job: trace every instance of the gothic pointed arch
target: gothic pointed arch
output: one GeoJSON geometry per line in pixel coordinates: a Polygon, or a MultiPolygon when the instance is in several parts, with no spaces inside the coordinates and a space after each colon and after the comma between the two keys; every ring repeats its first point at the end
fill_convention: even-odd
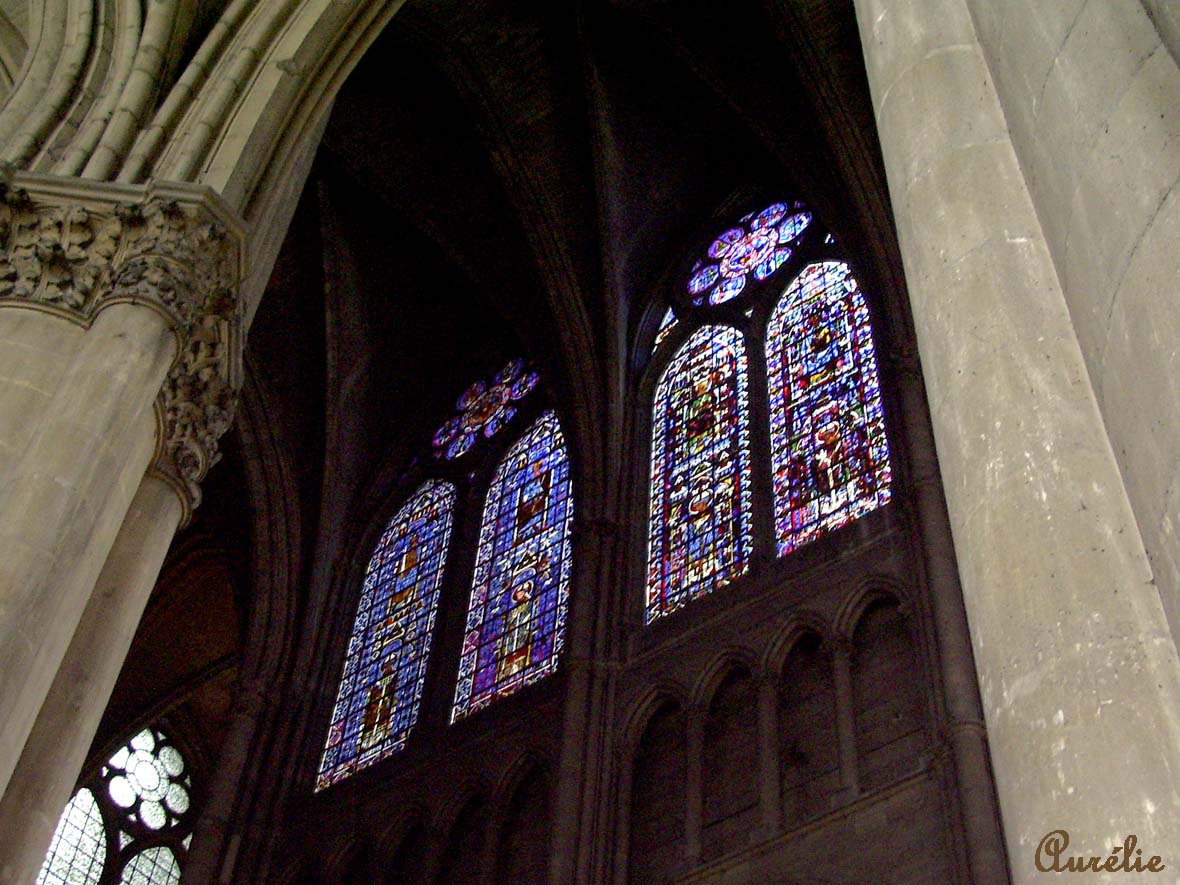
{"type": "Polygon", "coordinates": [[[403,746],[417,719],[451,530],[455,490],[449,482],[430,480],[396,513],[379,540],[367,568],[317,782],[317,791],[394,753],[403,746]]]}
{"type": "Polygon", "coordinates": [[[890,501],[891,473],[875,353],[867,305],[849,266],[841,261],[822,261],[809,264],[789,285],[772,312],[766,335],[766,353],[777,553],[786,555],[822,534],[834,530],[890,501]]]}
{"type": "Polygon", "coordinates": [[[645,613],[649,623],[745,574],[753,551],[749,425],[748,359],[741,333],[730,325],[714,325],[701,327],[688,338],[669,363],[657,387],[652,412],[652,430],[647,591],[645,613]]]}
{"type": "Polygon", "coordinates": [[[142,728],[113,753],[98,770],[85,778],[61,815],[37,879],[39,885],[177,885],[191,839],[193,820],[193,781],[189,759],[170,735],[157,726],[142,728]]]}
{"type": "Polygon", "coordinates": [[[494,473],[485,500],[451,721],[459,719],[555,671],[563,644],[571,568],[570,541],[573,501],[569,460],[562,432],[555,412],[547,410],[507,452],[494,473]]]}

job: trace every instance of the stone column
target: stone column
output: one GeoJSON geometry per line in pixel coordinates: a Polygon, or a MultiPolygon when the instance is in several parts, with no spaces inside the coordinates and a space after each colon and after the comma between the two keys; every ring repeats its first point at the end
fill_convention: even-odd
{"type": "MultiPolygon", "coordinates": [[[[700,864],[703,845],[703,763],[705,732],[708,717],[706,708],[693,706],[687,711],[686,720],[685,761],[686,767],[684,788],[685,792],[685,836],[683,858],[686,869],[691,869],[700,864]]],[[[669,789],[674,789],[677,785],[669,783],[669,789]]]]}
{"type": "Polygon", "coordinates": [[[1180,864],[1180,664],[1088,378],[1072,323],[964,0],[857,0],[856,8],[909,290],[973,646],[1013,880],[1026,883],[1040,876],[1034,865],[1036,846],[1052,829],[1069,831],[1069,854],[1108,856],[1108,847],[1135,833],[1145,857],[1160,853],[1172,870],[1180,864]]]}
{"type": "Polygon", "coordinates": [[[852,675],[852,659],[854,652],[850,641],[843,638],[834,639],[832,651],[833,685],[836,707],[836,719],[839,748],[840,784],[839,803],[843,804],[852,801],[859,795],[858,778],[858,765],[855,730],[854,695],[852,675]]]}
{"type": "MultiPolygon", "coordinates": [[[[104,566],[97,583],[0,804],[0,831],[5,837],[0,846],[0,882],[23,885],[36,879],[62,810],[68,801],[163,561],[182,515],[182,505],[173,487],[154,474],[144,477],[104,566]]],[[[147,427],[149,443],[154,436],[154,423],[147,427]]]]}
{"type": "Polygon", "coordinates": [[[763,673],[758,680],[758,749],[759,793],[761,838],[770,838],[781,831],[781,780],[779,750],[779,738],[781,725],[778,712],[780,684],[779,673],[763,673]]]}
{"type": "Polygon", "coordinates": [[[232,288],[239,276],[238,229],[205,189],[183,186],[145,188],[78,182],[42,176],[7,173],[0,185],[0,313],[37,312],[41,339],[25,373],[45,383],[32,425],[0,468],[0,793],[4,792],[137,488],[152,457],[152,448],[135,444],[145,422],[155,424],[156,461],[164,478],[184,497],[183,517],[198,498],[196,483],[215,454],[213,440],[227,426],[239,377],[240,319],[232,288]],[[56,357],[65,364],[58,373],[47,363],[56,357]]]}

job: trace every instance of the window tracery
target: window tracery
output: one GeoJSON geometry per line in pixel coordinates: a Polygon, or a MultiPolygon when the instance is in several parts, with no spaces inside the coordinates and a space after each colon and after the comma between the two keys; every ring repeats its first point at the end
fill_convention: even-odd
{"type": "Polygon", "coordinates": [[[157,728],[144,728],[116,751],[93,777],[77,790],[60,817],[36,885],[110,885],[115,882],[130,885],[175,885],[179,882],[180,865],[191,838],[191,797],[193,785],[184,755],[166,734],[157,728]]]}
{"type": "Polygon", "coordinates": [[[892,479],[878,371],[867,303],[848,264],[839,258],[837,242],[800,202],[777,202],[744,216],[714,239],[688,275],[688,303],[666,313],[656,336],[655,358],[667,360],[653,397],[645,621],[650,622],[746,574],[755,549],[754,524],[764,516],[773,527],[775,552],[781,557],[889,502],[892,479]],[[687,323],[692,334],[670,357],[661,357],[672,323],[687,323]],[[751,374],[766,378],[765,401],[759,379],[757,402],[750,402],[751,374]],[[769,477],[769,492],[756,492],[750,474],[769,477]],[[716,307],[741,297],[740,313],[716,307]],[[765,342],[747,357],[745,339],[765,342]]]}

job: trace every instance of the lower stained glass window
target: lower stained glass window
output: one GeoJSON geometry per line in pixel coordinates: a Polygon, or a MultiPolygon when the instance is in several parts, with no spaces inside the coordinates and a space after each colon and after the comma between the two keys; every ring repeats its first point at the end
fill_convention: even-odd
{"type": "Polygon", "coordinates": [[[675,354],[658,386],[653,413],[648,569],[646,615],[648,623],[732,581],[747,570],[752,549],[747,358],[740,331],[728,326],[706,326],[696,331],[675,354]]]}
{"type": "Polygon", "coordinates": [[[497,468],[486,497],[452,715],[452,722],[547,675],[556,668],[563,643],[570,573],[570,526],[573,508],[569,463],[564,440],[554,411],[545,412],[522,438],[513,445],[497,468]]]}
{"type": "Polygon", "coordinates": [[[320,790],[401,749],[417,719],[451,527],[455,490],[448,482],[431,481],[424,484],[391,520],[376,548],[367,568],[316,788],[320,790]]]}
{"type": "Polygon", "coordinates": [[[866,302],[846,263],[835,261],[810,264],[790,285],[770,317],[766,346],[778,555],[785,555],[822,534],[841,526],[890,501],[891,473],[875,356],[866,302]]]}
{"type": "Polygon", "coordinates": [[[183,754],[167,735],[157,728],[144,728],[122,747],[75,794],[61,816],[36,885],[178,885],[180,866],[191,839],[191,795],[193,783],[183,754]]]}
{"type": "Polygon", "coordinates": [[[101,812],[92,792],[83,787],[72,798],[60,818],[41,871],[36,881],[37,885],[96,885],[100,880],[106,858],[106,839],[101,812]]]}

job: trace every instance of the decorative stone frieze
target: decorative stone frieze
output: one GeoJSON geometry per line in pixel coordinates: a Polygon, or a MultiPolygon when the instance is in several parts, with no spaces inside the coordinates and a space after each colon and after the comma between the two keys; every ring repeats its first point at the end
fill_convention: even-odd
{"type": "Polygon", "coordinates": [[[153,471],[175,487],[185,507],[185,521],[200,499],[199,483],[218,458],[217,440],[231,422],[241,380],[242,312],[237,293],[243,265],[243,228],[209,189],[188,185],[127,186],[14,173],[11,168],[0,168],[0,305],[43,310],[87,326],[102,309],[116,303],[140,303],[165,315],[178,339],[178,354],[155,404],[158,429],[153,471]]]}

